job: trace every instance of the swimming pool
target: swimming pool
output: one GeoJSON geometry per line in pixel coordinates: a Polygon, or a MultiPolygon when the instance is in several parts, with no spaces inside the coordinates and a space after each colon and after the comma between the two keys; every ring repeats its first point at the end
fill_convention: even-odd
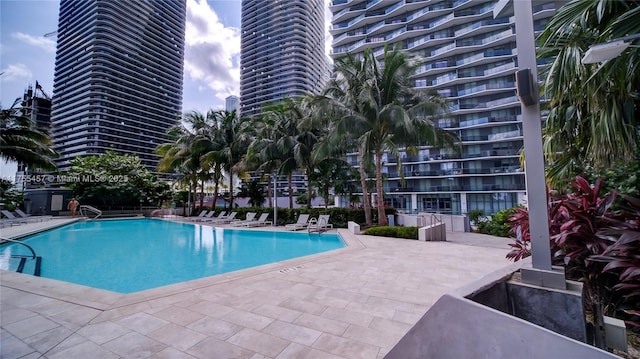
{"type": "MultiPolygon", "coordinates": [[[[42,259],[41,276],[122,293],[130,293],[284,260],[345,247],[344,243],[337,234],[228,229],[154,219],[128,219],[78,222],[27,237],[21,241],[31,246],[42,259]]],[[[11,244],[0,246],[0,269],[15,270],[15,260],[9,260],[10,254],[28,254],[23,246],[11,244]]],[[[33,269],[25,269],[24,273],[33,273],[33,269]]]]}

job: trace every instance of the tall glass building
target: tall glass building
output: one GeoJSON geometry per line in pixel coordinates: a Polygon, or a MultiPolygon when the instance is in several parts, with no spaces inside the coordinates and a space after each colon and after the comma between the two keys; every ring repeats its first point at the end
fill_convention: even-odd
{"type": "MultiPolygon", "coordinates": [[[[370,49],[378,56],[382,56],[384,45],[396,46],[420,58],[420,66],[412,78],[416,88],[436,91],[450,100],[450,116],[440,120],[438,126],[456,134],[462,142],[462,150],[456,151],[427,146],[421,147],[417,155],[401,154],[406,183],[401,185],[397,158],[385,155],[384,161],[387,178],[386,192],[389,205],[406,212],[466,213],[474,209],[481,209],[487,214],[515,206],[525,199],[525,174],[520,164],[520,157],[523,144],[520,104],[517,97],[514,74],[517,68],[514,18],[512,14],[495,18],[492,11],[498,0],[333,0],[331,5],[332,17],[332,58],[339,58],[348,52],[354,54],[370,49]]],[[[555,0],[534,1],[534,27],[539,32],[556,10],[555,0]]],[[[350,163],[357,164],[356,155],[349,157],[350,163]]]]}
{"type": "Polygon", "coordinates": [[[278,0],[274,1],[254,0],[242,0],[241,35],[241,74],[240,113],[249,116],[260,113],[264,105],[278,102],[283,99],[320,91],[328,79],[327,64],[324,48],[324,0],[278,0]]]}
{"type": "Polygon", "coordinates": [[[125,1],[99,0],[61,0],[60,6],[53,95],[52,116],[54,147],[61,155],[57,163],[61,170],[67,170],[71,158],[103,153],[109,149],[122,154],[136,154],[150,170],[155,170],[158,158],[153,152],[159,143],[164,142],[167,129],[176,124],[181,113],[182,95],[186,0],[147,0],[125,1]]]}

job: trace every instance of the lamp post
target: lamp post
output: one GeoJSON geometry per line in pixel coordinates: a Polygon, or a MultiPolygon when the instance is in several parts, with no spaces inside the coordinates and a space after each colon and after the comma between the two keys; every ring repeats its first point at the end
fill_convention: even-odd
{"type": "Polygon", "coordinates": [[[498,17],[508,6],[513,6],[516,31],[516,41],[518,65],[517,81],[518,95],[521,101],[521,105],[526,176],[525,176],[529,216],[529,223],[531,242],[532,268],[521,268],[522,282],[546,287],[566,289],[566,282],[563,272],[553,270],[551,262],[546,183],[542,142],[542,129],[537,81],[537,68],[536,47],[534,35],[532,0],[519,0],[515,3],[510,0],[499,0],[494,9],[494,17],[498,17]]]}

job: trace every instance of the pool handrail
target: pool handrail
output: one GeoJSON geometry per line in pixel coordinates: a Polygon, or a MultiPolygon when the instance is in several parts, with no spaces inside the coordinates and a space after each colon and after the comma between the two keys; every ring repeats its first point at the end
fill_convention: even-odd
{"type": "Polygon", "coordinates": [[[92,206],[88,205],[81,205],[80,208],[80,215],[84,217],[84,215],[83,211],[87,211],[92,212],[96,214],[96,216],[91,219],[95,219],[101,216],[102,215],[102,211],[92,206]]]}
{"type": "Polygon", "coordinates": [[[32,254],[32,259],[34,259],[36,258],[36,254],[33,248],[27,244],[21,241],[7,238],[1,237],[0,238],[0,242],[8,242],[20,244],[25,246],[29,249],[32,254]]]}

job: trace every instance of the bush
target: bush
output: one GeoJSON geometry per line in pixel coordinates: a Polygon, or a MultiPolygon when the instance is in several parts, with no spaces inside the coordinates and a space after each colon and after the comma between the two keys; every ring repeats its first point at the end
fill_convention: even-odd
{"type": "Polygon", "coordinates": [[[380,236],[389,237],[401,238],[414,239],[418,239],[418,227],[384,226],[379,227],[373,227],[368,229],[363,233],[366,235],[380,236]]]}
{"type": "MultiPolygon", "coordinates": [[[[593,185],[579,175],[572,183],[572,192],[565,194],[550,194],[549,223],[551,254],[554,264],[565,265],[566,277],[584,282],[585,298],[592,312],[619,317],[636,330],[640,330],[640,286],[640,198],[619,194],[615,189],[606,195],[604,182],[599,178],[593,185]],[[614,204],[618,200],[618,208],[614,210],[614,204]]],[[[513,248],[506,257],[517,261],[530,255],[530,237],[528,212],[521,210],[512,217],[511,223],[514,232],[519,227],[521,235],[509,245],[513,248]]],[[[602,317],[595,315],[596,329],[601,327],[602,317]]]]}
{"type": "Polygon", "coordinates": [[[480,233],[503,237],[511,237],[510,233],[511,227],[509,222],[509,218],[516,213],[517,207],[513,208],[502,210],[493,215],[490,219],[482,220],[480,218],[476,224],[480,233]]]}
{"type": "Polygon", "coordinates": [[[468,216],[470,220],[474,225],[478,225],[478,224],[480,221],[481,217],[485,216],[484,215],[484,211],[480,209],[475,209],[470,211],[469,210],[468,216]]]}

